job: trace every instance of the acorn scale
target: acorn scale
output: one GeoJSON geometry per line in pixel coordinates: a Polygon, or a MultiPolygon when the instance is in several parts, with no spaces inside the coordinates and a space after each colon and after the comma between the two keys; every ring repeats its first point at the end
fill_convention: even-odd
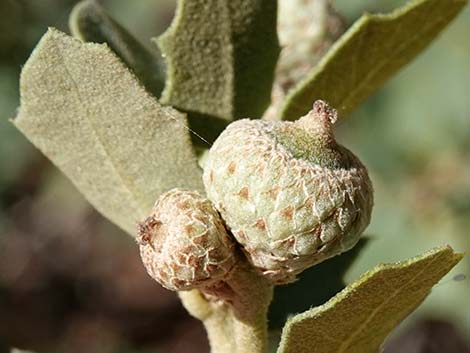
{"type": "Polygon", "coordinates": [[[140,246],[141,257],[148,274],[166,288],[172,290],[187,290],[211,286],[224,279],[236,263],[235,248],[235,243],[228,234],[218,213],[210,201],[196,192],[182,189],[172,189],[159,197],[154,206],[150,216],[139,224],[137,240],[140,246]]]}
{"type": "Polygon", "coordinates": [[[229,125],[221,134],[209,151],[204,170],[203,179],[208,198],[212,201],[253,266],[274,283],[280,284],[294,281],[299,273],[309,267],[352,248],[370,221],[373,204],[373,188],[366,168],[353,153],[336,142],[333,135],[333,125],[337,119],[337,112],[322,101],[316,101],[311,111],[305,116],[294,122],[283,121],[239,120],[229,125]]]}

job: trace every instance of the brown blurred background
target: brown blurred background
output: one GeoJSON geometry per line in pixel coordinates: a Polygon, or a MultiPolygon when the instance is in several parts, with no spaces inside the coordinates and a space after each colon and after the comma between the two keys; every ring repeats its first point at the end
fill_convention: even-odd
{"type": "MultiPolygon", "coordinates": [[[[0,341],[0,353],[6,352],[9,346],[40,352],[200,353],[209,351],[202,326],[186,314],[174,293],[165,290],[147,276],[142,266],[133,240],[96,213],[65,177],[7,121],[14,116],[18,103],[18,80],[21,67],[43,33],[51,26],[67,31],[67,17],[76,0],[0,0],[0,341]]],[[[447,242],[460,251],[470,251],[470,43],[470,12],[468,8],[423,55],[405,69],[339,127],[340,140],[358,154],[370,168],[376,191],[376,208],[368,233],[372,239],[348,273],[347,280],[352,280],[377,263],[401,260],[447,242]]],[[[468,255],[433,291],[422,307],[390,337],[385,353],[464,353],[470,351],[470,283],[463,275],[470,276],[468,255]]],[[[102,3],[110,13],[135,35],[150,46],[149,38],[162,32],[172,20],[175,0],[109,0],[102,3]]],[[[333,3],[350,23],[364,10],[377,11],[389,9],[405,2],[362,0],[338,0],[333,3]]]]}

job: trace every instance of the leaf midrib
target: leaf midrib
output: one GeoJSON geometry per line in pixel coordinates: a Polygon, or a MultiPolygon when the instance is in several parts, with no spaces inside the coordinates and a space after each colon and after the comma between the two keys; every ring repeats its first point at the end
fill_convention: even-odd
{"type": "MultiPolygon", "coordinates": [[[[134,203],[135,208],[141,216],[145,215],[143,207],[143,202],[139,202],[139,197],[138,199],[137,194],[136,188],[132,187],[133,185],[132,181],[126,181],[126,178],[122,175],[117,166],[118,164],[111,155],[106,147],[102,137],[98,132],[92,120],[88,118],[87,120],[90,125],[95,136],[97,141],[102,149],[110,164],[125,189],[129,194],[131,198],[134,203]]],[[[79,101],[83,104],[83,106],[87,113],[87,117],[91,116],[88,104],[84,104],[87,102],[83,98],[80,93],[79,86],[77,82],[67,66],[66,61],[62,52],[59,46],[54,42],[53,44],[56,50],[64,68],[66,73],[69,77],[71,81],[75,88],[75,91],[79,101]]]]}

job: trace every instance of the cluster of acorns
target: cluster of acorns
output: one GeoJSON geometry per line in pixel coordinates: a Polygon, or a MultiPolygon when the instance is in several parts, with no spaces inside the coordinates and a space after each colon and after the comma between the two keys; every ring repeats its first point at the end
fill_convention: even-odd
{"type": "Polygon", "coordinates": [[[354,154],[335,141],[332,128],[337,118],[336,111],[322,101],[316,101],[311,112],[294,122],[268,121],[243,119],[230,124],[211,147],[204,169],[203,179],[207,197],[190,190],[173,189],[160,196],[148,218],[139,224],[138,240],[143,261],[149,274],[166,288],[176,290],[210,287],[224,280],[235,267],[236,261],[246,261],[239,254],[241,249],[254,270],[274,284],[292,283],[300,272],[322,261],[352,248],[369,222],[373,203],[373,189],[366,169],[354,154]]]}

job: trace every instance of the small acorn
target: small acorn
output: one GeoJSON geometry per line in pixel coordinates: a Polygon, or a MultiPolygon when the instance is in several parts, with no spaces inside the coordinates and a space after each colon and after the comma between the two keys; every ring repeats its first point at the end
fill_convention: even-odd
{"type": "Polygon", "coordinates": [[[339,254],[353,247],[370,220],[373,203],[373,190],[366,168],[352,152],[335,142],[332,129],[337,117],[337,112],[322,101],[315,101],[312,111],[295,122],[267,121],[243,119],[230,124],[214,143],[207,158],[203,178],[208,197],[219,211],[229,229],[240,244],[252,265],[274,283],[287,283],[295,280],[297,274],[305,269],[326,259],[339,254]]]}
{"type": "Polygon", "coordinates": [[[195,288],[208,287],[215,284],[224,278],[231,270],[235,264],[235,244],[228,234],[218,213],[210,201],[196,192],[179,189],[172,189],[159,197],[154,206],[151,215],[139,224],[138,239],[142,260],[148,273],[152,277],[166,288],[172,290],[189,290],[195,288]]]}

